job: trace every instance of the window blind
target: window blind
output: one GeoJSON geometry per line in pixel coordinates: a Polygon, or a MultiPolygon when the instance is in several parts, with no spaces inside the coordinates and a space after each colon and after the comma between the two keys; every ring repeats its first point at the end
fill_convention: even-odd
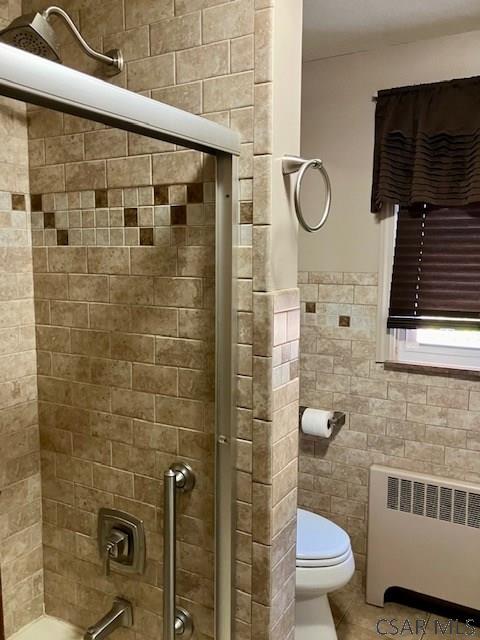
{"type": "Polygon", "coordinates": [[[388,323],[389,328],[442,327],[480,329],[480,203],[457,208],[422,205],[400,209],[398,216],[388,323]]]}

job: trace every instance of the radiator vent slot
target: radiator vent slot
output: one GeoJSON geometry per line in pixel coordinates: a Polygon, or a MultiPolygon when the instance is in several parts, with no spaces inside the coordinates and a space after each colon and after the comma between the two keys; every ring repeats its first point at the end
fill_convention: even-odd
{"type": "Polygon", "coordinates": [[[460,490],[455,490],[454,495],[454,504],[453,519],[454,523],[465,525],[466,524],[467,500],[467,492],[460,490]]]}
{"type": "Polygon", "coordinates": [[[388,480],[387,506],[390,509],[398,510],[399,506],[399,478],[389,477],[388,480]]]}
{"type": "Polygon", "coordinates": [[[425,484],[418,482],[414,482],[413,510],[416,515],[424,515],[425,511],[425,484]]]}
{"type": "Polygon", "coordinates": [[[439,487],[435,485],[429,484],[427,486],[426,511],[427,517],[434,518],[438,518],[438,499],[439,487]]]}
{"type": "Polygon", "coordinates": [[[468,526],[476,528],[480,528],[480,494],[469,493],[468,500],[468,526]]]}
{"type": "Polygon", "coordinates": [[[387,482],[387,505],[388,509],[444,521],[480,529],[480,493],[469,492],[435,484],[409,480],[388,475],[387,482]]]}
{"type": "Polygon", "coordinates": [[[400,484],[400,511],[407,512],[411,512],[412,508],[412,482],[409,480],[401,479],[400,484]]]}
{"type": "Polygon", "coordinates": [[[440,505],[439,518],[444,521],[451,522],[452,520],[452,491],[450,488],[442,487],[440,489],[440,505]]]}

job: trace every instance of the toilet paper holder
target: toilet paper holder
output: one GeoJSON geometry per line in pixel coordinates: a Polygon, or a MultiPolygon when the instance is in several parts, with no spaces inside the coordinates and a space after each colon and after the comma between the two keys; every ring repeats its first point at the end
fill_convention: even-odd
{"type": "MultiPolygon", "coordinates": [[[[333,417],[329,421],[329,423],[332,428],[332,435],[330,439],[331,440],[335,437],[343,425],[345,425],[346,420],[346,416],[345,412],[339,411],[335,411],[333,417]]],[[[303,412],[309,407],[303,406],[299,406],[299,428],[302,432],[301,426],[303,412]]],[[[312,435],[307,437],[313,437],[312,435]]]]}

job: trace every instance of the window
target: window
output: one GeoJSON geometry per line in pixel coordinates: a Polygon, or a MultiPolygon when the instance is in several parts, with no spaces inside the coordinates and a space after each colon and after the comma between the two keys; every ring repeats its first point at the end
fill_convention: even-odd
{"type": "Polygon", "coordinates": [[[457,209],[426,207],[402,212],[397,208],[381,218],[382,233],[380,274],[379,335],[377,354],[379,360],[474,370],[480,370],[480,208],[471,206],[457,209]]]}
{"type": "Polygon", "coordinates": [[[476,330],[444,329],[416,329],[411,330],[396,330],[396,361],[403,362],[466,369],[480,369],[480,331],[476,330]]]}
{"type": "Polygon", "coordinates": [[[379,311],[379,358],[456,367],[480,369],[480,197],[480,147],[478,133],[480,126],[480,76],[472,78],[454,79],[443,82],[386,89],[378,92],[375,113],[375,135],[371,211],[383,216],[384,246],[380,268],[383,303],[379,311]],[[382,215],[390,206],[390,215],[382,215]],[[392,206],[398,206],[393,216],[392,206]]]}

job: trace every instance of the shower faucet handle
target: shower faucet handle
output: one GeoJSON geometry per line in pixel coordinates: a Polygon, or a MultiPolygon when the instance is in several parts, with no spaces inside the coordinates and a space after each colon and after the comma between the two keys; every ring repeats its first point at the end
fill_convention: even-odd
{"type": "Polygon", "coordinates": [[[129,513],[115,509],[101,508],[98,514],[98,522],[97,535],[99,556],[103,563],[105,575],[109,573],[111,566],[121,573],[128,574],[143,575],[146,563],[146,547],[144,523],[129,513]]]}
{"type": "Polygon", "coordinates": [[[110,561],[123,557],[127,557],[129,553],[129,538],[127,533],[116,528],[112,528],[106,543],[104,551],[104,575],[108,577],[110,574],[110,561]]]}

